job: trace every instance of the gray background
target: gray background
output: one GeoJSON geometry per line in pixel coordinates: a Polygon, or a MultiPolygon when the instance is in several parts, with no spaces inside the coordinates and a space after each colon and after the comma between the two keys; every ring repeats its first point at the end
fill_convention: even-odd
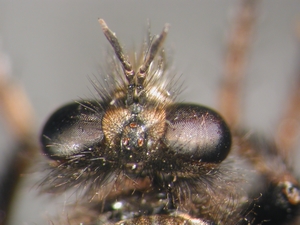
{"type": "MultiPolygon", "coordinates": [[[[37,115],[37,127],[41,127],[51,112],[64,103],[81,98],[93,96],[92,86],[87,78],[101,75],[100,65],[109,46],[98,24],[98,18],[104,18],[112,30],[116,32],[124,47],[130,50],[133,45],[139,47],[146,30],[147,18],[151,21],[153,34],[159,33],[166,22],[172,25],[165,45],[174,52],[174,64],[184,81],[184,90],[180,99],[216,107],[216,93],[223,67],[223,62],[226,40],[238,2],[234,0],[179,1],[173,0],[157,1],[102,1],[62,0],[43,1],[39,0],[19,1],[0,0],[0,50],[9,56],[12,64],[12,76],[23,84],[31,100],[37,115]]],[[[300,24],[300,0],[264,0],[259,10],[259,20],[257,25],[247,71],[245,105],[245,124],[251,130],[257,130],[270,136],[275,127],[292,82],[293,77],[296,73],[300,50],[295,34],[296,23],[300,24]]],[[[59,203],[46,197],[37,197],[34,185],[26,179],[17,197],[13,224],[44,224],[52,210],[58,212],[60,203],[68,200],[65,196],[61,197],[59,203]],[[55,205],[55,210],[51,209],[50,205],[55,205]]],[[[0,123],[1,162],[5,161],[6,154],[4,151],[14,142],[5,130],[4,124],[0,123]]]]}

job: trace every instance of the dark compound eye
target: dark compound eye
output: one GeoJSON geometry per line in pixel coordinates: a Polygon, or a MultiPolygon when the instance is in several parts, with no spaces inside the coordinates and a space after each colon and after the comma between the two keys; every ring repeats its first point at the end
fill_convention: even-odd
{"type": "Polygon", "coordinates": [[[176,153],[177,155],[205,162],[213,162],[218,163],[225,159],[230,150],[231,144],[231,135],[228,127],[219,114],[212,110],[203,106],[190,104],[174,104],[167,109],[167,129],[165,135],[165,141],[170,150],[176,153]]]}
{"type": "Polygon", "coordinates": [[[51,116],[45,125],[42,132],[41,139],[43,150],[49,158],[56,159],[62,159],[80,152],[84,150],[91,150],[93,146],[98,144],[103,140],[103,135],[101,121],[102,121],[103,111],[96,102],[79,102],[75,103],[72,103],[62,107],[51,116]]]}

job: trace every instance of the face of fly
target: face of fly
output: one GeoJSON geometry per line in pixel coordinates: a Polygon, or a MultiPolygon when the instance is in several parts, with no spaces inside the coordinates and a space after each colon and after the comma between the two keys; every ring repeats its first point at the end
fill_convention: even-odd
{"type": "MultiPolygon", "coordinates": [[[[221,196],[215,196],[209,200],[201,198],[211,195],[210,191],[222,183],[223,188],[229,191],[231,187],[225,185],[225,180],[221,179],[224,168],[219,164],[227,157],[231,147],[231,136],[228,126],[219,114],[213,110],[201,105],[186,103],[176,103],[171,74],[165,59],[165,52],[162,46],[168,32],[168,25],[164,26],[161,34],[154,36],[149,36],[141,53],[137,58],[127,58],[116,36],[108,27],[104,20],[99,20],[104,34],[114,50],[115,60],[110,74],[112,83],[105,89],[97,89],[99,96],[97,100],[84,100],[66,105],[54,112],[44,126],[41,137],[41,141],[45,155],[56,163],[51,163],[51,172],[42,183],[42,187],[47,191],[58,192],[67,190],[75,186],[84,187],[86,195],[91,195],[90,199],[98,199],[94,204],[105,204],[106,209],[120,201],[126,204],[121,208],[120,215],[107,218],[111,222],[121,220],[128,214],[134,212],[135,216],[127,220],[139,217],[144,221],[143,201],[149,202],[147,208],[153,208],[152,204],[161,205],[161,213],[166,214],[168,220],[173,219],[170,213],[177,209],[179,213],[192,214],[192,208],[199,204],[205,205],[208,209],[217,201],[221,201],[221,196]],[[134,196],[127,196],[130,190],[135,192],[138,196],[142,194],[144,200],[140,203],[130,203],[134,196]],[[187,186],[194,186],[189,193],[183,194],[182,190],[187,186]],[[153,200],[148,199],[157,195],[159,190],[161,197],[153,200]],[[191,196],[198,195],[203,195],[192,200],[191,196]],[[203,185],[204,180],[209,180],[212,185],[207,182],[203,185]]],[[[159,217],[153,220],[162,221],[167,219],[159,217]]],[[[96,214],[106,214],[105,210],[96,212],[96,214]]],[[[213,218],[210,214],[205,220],[213,218]]]]}

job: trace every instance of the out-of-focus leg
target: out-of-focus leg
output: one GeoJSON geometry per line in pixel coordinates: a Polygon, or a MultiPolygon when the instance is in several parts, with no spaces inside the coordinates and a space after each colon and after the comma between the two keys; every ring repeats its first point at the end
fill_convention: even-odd
{"type": "Polygon", "coordinates": [[[256,14],[256,6],[258,2],[257,0],[246,0],[242,1],[233,24],[232,30],[229,37],[228,48],[225,57],[225,61],[224,72],[221,85],[220,92],[220,97],[219,110],[231,128],[235,129],[239,126],[242,116],[242,104],[243,94],[242,89],[246,67],[248,50],[252,40],[252,35],[255,22],[256,14]]]}
{"type": "Polygon", "coordinates": [[[8,76],[9,70],[8,60],[4,56],[0,54],[0,113],[6,123],[7,127],[15,141],[15,145],[11,150],[11,154],[9,158],[6,162],[7,166],[1,178],[0,193],[0,224],[5,224],[8,218],[12,200],[13,198],[22,174],[26,171],[32,161],[34,156],[37,155],[38,149],[38,144],[36,143],[35,132],[35,120],[33,110],[25,92],[20,85],[15,82],[8,76]]]}

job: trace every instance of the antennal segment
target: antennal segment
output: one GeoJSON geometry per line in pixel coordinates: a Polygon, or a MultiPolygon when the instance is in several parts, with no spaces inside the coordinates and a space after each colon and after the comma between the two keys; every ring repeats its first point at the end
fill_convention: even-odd
{"type": "MultiPolygon", "coordinates": [[[[148,51],[144,61],[143,65],[141,65],[137,74],[137,87],[142,86],[145,79],[147,73],[151,63],[162,45],[167,35],[169,28],[169,24],[166,24],[163,29],[163,30],[160,35],[156,35],[148,51]]],[[[140,90],[139,87],[138,90],[140,90]]]]}
{"type": "Polygon", "coordinates": [[[109,29],[107,25],[103,19],[99,19],[98,21],[102,27],[103,32],[107,39],[110,43],[114,50],[117,56],[121,63],[128,81],[131,85],[134,76],[135,74],[132,68],[132,66],[126,59],[124,55],[123,50],[115,34],[109,29]]]}
{"type": "Polygon", "coordinates": [[[134,79],[135,73],[132,68],[132,66],[126,59],[124,55],[123,50],[115,34],[109,29],[107,25],[103,19],[99,19],[98,21],[100,24],[102,28],[103,32],[107,39],[109,41],[122,65],[125,75],[129,83],[128,88],[127,99],[126,104],[129,105],[133,103],[133,98],[135,86],[134,83],[134,79]]]}
{"type": "Polygon", "coordinates": [[[127,92],[127,97],[126,104],[127,106],[131,105],[134,101],[135,98],[139,103],[143,104],[145,95],[143,95],[144,86],[144,82],[148,72],[149,68],[155,57],[157,53],[160,49],[167,35],[169,28],[169,24],[165,25],[160,35],[154,36],[151,44],[146,54],[143,64],[139,68],[136,75],[130,63],[125,57],[121,46],[115,34],[109,29],[107,25],[103,19],[98,20],[102,28],[103,32],[107,39],[109,41],[122,65],[124,73],[128,82],[129,82],[127,92]]]}

